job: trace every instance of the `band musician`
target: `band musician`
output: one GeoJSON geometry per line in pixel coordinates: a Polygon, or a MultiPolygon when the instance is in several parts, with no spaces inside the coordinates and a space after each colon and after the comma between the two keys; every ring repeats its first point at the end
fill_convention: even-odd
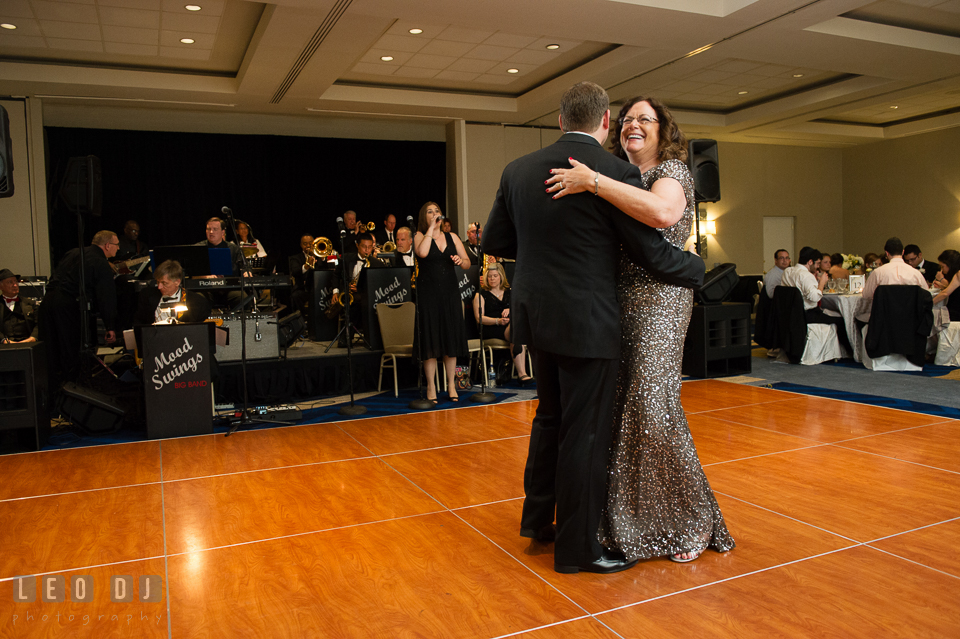
{"type": "Polygon", "coordinates": [[[35,306],[29,299],[20,299],[18,278],[10,269],[1,269],[0,274],[0,291],[3,297],[3,303],[0,307],[0,335],[4,344],[36,342],[38,337],[38,329],[35,306]]]}
{"type": "Polygon", "coordinates": [[[361,316],[361,302],[364,292],[358,289],[358,284],[363,271],[368,268],[381,268],[391,266],[379,258],[375,249],[374,239],[371,233],[364,232],[358,235],[356,245],[357,253],[345,254],[336,271],[336,280],[339,287],[334,289],[334,294],[338,293],[343,281],[344,268],[348,276],[349,290],[353,297],[351,304],[351,321],[355,324],[359,324],[361,316]]]}
{"type": "Polygon", "coordinates": [[[157,286],[143,290],[140,294],[135,320],[138,325],[203,322],[210,316],[211,305],[208,299],[202,295],[181,287],[184,271],[179,262],[172,260],[166,260],[158,266],[154,275],[157,286]]]}

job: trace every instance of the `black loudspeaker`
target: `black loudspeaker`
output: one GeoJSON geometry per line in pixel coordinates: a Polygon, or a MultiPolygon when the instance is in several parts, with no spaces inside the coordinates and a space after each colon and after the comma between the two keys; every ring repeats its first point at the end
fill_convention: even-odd
{"type": "Polygon", "coordinates": [[[82,157],[73,157],[69,159],[66,171],[60,189],[60,197],[65,201],[72,211],[77,211],[100,217],[102,210],[102,182],[100,159],[93,155],[82,157]]]}
{"type": "Polygon", "coordinates": [[[294,342],[303,332],[305,328],[305,324],[301,312],[297,311],[280,320],[278,325],[279,331],[279,343],[280,347],[285,348],[294,342]]]}
{"type": "Polygon", "coordinates": [[[697,291],[696,296],[699,302],[705,305],[713,305],[720,304],[729,297],[739,281],[739,277],[736,272],[736,265],[732,263],[724,263],[706,273],[702,287],[697,291]]]}
{"type": "Polygon", "coordinates": [[[694,181],[695,195],[696,202],[716,202],[720,200],[720,184],[718,150],[717,141],[708,139],[695,139],[689,141],[688,150],[688,163],[694,181]]]}
{"type": "Polygon", "coordinates": [[[7,112],[3,106],[0,106],[0,198],[11,197],[14,193],[13,170],[13,160],[12,147],[9,129],[9,120],[7,112]]]}
{"type": "Polygon", "coordinates": [[[50,422],[47,389],[46,360],[43,342],[0,345],[0,430],[15,429],[33,429],[36,433],[36,449],[40,450],[46,442],[50,429],[50,422]]]}
{"type": "Polygon", "coordinates": [[[106,433],[118,431],[124,421],[125,411],[111,397],[83,387],[71,382],[63,385],[60,410],[61,414],[73,423],[89,433],[106,433]]]}

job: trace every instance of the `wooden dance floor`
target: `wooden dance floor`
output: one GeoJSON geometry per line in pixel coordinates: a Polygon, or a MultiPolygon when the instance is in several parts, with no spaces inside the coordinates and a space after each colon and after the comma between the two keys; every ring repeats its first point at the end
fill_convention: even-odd
{"type": "Polygon", "coordinates": [[[679,565],[658,557],[616,575],[558,575],[553,570],[552,547],[518,537],[523,467],[535,401],[238,433],[0,457],[0,637],[336,637],[522,637],[532,639],[571,637],[957,637],[960,631],[960,421],[706,379],[683,384],[683,400],[700,455],[738,548],[723,555],[709,550],[693,564],[679,565]],[[42,575],[62,575],[68,591],[77,575],[93,576],[90,602],[42,602],[42,575]],[[111,603],[113,575],[132,576],[134,601],[111,603]],[[19,575],[35,575],[34,603],[15,602],[19,575]],[[141,577],[153,575],[164,590],[159,601],[142,603],[141,577]]]}

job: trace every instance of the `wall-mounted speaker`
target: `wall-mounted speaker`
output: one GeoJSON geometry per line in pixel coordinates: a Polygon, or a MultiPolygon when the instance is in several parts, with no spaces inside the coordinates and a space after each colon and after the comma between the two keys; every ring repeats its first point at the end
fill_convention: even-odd
{"type": "Polygon", "coordinates": [[[100,216],[102,212],[102,181],[100,159],[93,155],[82,157],[73,157],[69,159],[60,190],[60,197],[65,201],[72,211],[77,211],[95,216],[100,216]]]}
{"type": "Polygon", "coordinates": [[[695,197],[696,202],[716,202],[720,200],[720,183],[718,150],[717,141],[708,139],[695,139],[688,142],[688,164],[694,181],[695,197]]]}
{"type": "Polygon", "coordinates": [[[0,106],[0,198],[10,197],[14,194],[13,171],[13,161],[12,146],[10,137],[8,113],[3,106],[0,106]]]}

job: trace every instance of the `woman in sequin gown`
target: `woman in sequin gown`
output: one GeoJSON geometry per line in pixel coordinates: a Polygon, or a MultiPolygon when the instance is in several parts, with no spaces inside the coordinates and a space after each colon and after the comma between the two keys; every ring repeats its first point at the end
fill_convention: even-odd
{"type": "MultiPolygon", "coordinates": [[[[622,344],[607,502],[599,536],[605,547],[622,551],[629,560],[665,556],[682,563],[696,559],[707,546],[724,553],[735,545],[699,461],[680,400],[682,350],[692,307],[692,290],[659,282],[622,253],[618,283],[621,311],[622,344]]],[[[594,192],[596,177],[601,195],[638,220],[655,227],[674,245],[681,248],[688,238],[695,213],[693,181],[685,164],[687,142],[664,105],[655,99],[638,97],[627,101],[619,113],[612,152],[640,168],[645,192],[602,176],[573,160],[571,170],[555,170],[557,193],[594,192]]]]}

